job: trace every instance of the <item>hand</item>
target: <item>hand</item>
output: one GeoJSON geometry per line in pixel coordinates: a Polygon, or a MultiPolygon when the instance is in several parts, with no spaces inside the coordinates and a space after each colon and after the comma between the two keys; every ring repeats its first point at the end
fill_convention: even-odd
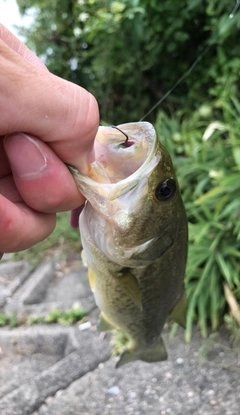
{"type": "Polygon", "coordinates": [[[93,158],[92,151],[94,139],[97,131],[99,119],[97,103],[92,95],[82,88],[51,74],[39,59],[10,32],[0,24],[0,111],[1,115],[0,132],[0,252],[11,252],[23,250],[46,238],[54,230],[56,218],[55,212],[74,209],[85,201],[79,192],[65,163],[72,165],[83,172],[87,172],[87,162],[93,158]]]}

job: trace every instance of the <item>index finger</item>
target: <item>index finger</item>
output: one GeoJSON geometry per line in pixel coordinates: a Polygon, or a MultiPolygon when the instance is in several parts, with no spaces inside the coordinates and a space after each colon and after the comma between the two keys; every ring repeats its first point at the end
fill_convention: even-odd
{"type": "MultiPolygon", "coordinates": [[[[14,42],[14,48],[10,47],[8,37],[8,44],[0,39],[1,65],[0,90],[1,90],[0,103],[1,119],[0,136],[21,131],[38,137],[49,144],[54,151],[64,162],[75,166],[82,171],[86,171],[88,162],[92,149],[99,122],[99,116],[97,103],[94,97],[84,89],[74,84],[64,80],[50,73],[41,65],[37,66],[31,62],[32,54],[28,55],[19,40],[19,48],[14,42]]],[[[1,31],[3,38],[5,32],[1,31]]]]}
{"type": "Polygon", "coordinates": [[[29,48],[25,45],[11,32],[3,25],[0,22],[0,39],[2,39],[10,48],[16,52],[26,60],[36,66],[38,66],[47,71],[48,71],[47,67],[44,64],[29,48]]]}

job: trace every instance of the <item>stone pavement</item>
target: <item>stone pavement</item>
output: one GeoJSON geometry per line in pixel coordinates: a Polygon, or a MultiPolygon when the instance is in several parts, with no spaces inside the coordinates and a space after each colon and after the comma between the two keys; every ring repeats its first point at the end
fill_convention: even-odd
{"type": "Polygon", "coordinates": [[[21,325],[15,329],[0,328],[0,415],[202,415],[240,415],[240,344],[232,345],[227,332],[223,330],[203,341],[196,328],[191,344],[185,344],[183,330],[179,329],[175,337],[171,338],[168,331],[164,332],[163,336],[169,356],[168,361],[154,364],[138,362],[128,364],[119,369],[115,369],[116,358],[111,358],[110,336],[101,336],[96,331],[96,323],[98,314],[88,282],[86,269],[82,267],[79,257],[68,262],[52,260],[41,265],[35,270],[31,270],[31,266],[24,261],[14,262],[8,261],[0,263],[0,311],[10,315],[15,312],[21,325]],[[32,316],[46,316],[52,308],[66,310],[77,304],[88,310],[83,324],[70,326],[56,324],[46,325],[26,325],[27,319],[32,316]]]}

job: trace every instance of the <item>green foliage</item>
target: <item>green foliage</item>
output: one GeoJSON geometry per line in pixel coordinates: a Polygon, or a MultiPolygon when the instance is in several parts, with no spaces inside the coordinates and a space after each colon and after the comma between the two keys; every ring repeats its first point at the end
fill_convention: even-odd
{"type": "Polygon", "coordinates": [[[8,316],[2,313],[0,315],[0,327],[3,326],[7,325],[9,320],[8,316]]]}
{"type": "Polygon", "coordinates": [[[240,103],[234,98],[227,102],[222,98],[218,99],[211,108],[208,104],[202,106],[196,111],[190,114],[177,113],[170,119],[163,111],[159,112],[156,127],[158,131],[160,140],[169,151],[172,156],[186,208],[189,221],[189,251],[186,278],[186,286],[188,298],[188,309],[186,339],[190,340],[193,321],[196,317],[204,338],[207,334],[207,323],[210,322],[212,329],[216,330],[228,308],[222,285],[226,282],[236,298],[240,300],[240,185],[240,103]]]}
{"type": "Polygon", "coordinates": [[[10,314],[12,315],[7,315],[3,313],[0,313],[0,327],[6,326],[10,326],[12,328],[17,327],[19,325],[16,314],[14,313],[10,314]]]}
{"type": "Polygon", "coordinates": [[[228,329],[231,334],[231,338],[230,338],[233,349],[239,350],[240,348],[240,328],[238,324],[234,318],[230,315],[225,315],[224,317],[224,321],[227,329],[228,329]]]}
{"type": "Polygon", "coordinates": [[[213,45],[201,62],[167,99],[163,104],[165,109],[178,109],[183,106],[190,109],[196,109],[202,101],[217,98],[225,87],[239,98],[238,82],[240,67],[240,45],[238,38],[240,20],[237,14],[231,19],[228,17],[234,5],[232,0],[221,2],[214,0],[114,0],[55,0],[50,2],[46,0],[18,0],[21,12],[26,14],[30,8],[34,11],[35,19],[33,26],[29,29],[22,30],[27,37],[29,46],[42,56],[51,71],[90,90],[96,97],[100,105],[102,119],[112,124],[138,120],[167,92],[191,65],[207,45],[213,45]]]}
{"type": "MultiPolygon", "coordinates": [[[[62,310],[52,309],[46,317],[41,316],[37,317],[28,317],[27,323],[31,325],[34,324],[50,324],[54,323],[63,324],[72,324],[77,323],[83,319],[87,315],[87,311],[78,306],[69,309],[64,311],[62,310]]],[[[12,313],[11,315],[7,315],[3,313],[0,313],[0,327],[6,326],[10,326],[12,328],[17,327],[19,324],[16,314],[12,313]]]]}
{"type": "Polygon", "coordinates": [[[130,345],[130,341],[128,337],[124,331],[120,329],[113,331],[113,335],[111,340],[112,348],[113,346],[112,352],[112,356],[117,356],[121,355],[126,348],[130,345]]]}
{"type": "Polygon", "coordinates": [[[63,324],[71,324],[78,323],[87,314],[86,310],[85,310],[80,307],[72,307],[74,308],[64,311],[62,310],[52,309],[47,317],[30,317],[28,320],[28,324],[50,324],[54,323],[63,324]]]}

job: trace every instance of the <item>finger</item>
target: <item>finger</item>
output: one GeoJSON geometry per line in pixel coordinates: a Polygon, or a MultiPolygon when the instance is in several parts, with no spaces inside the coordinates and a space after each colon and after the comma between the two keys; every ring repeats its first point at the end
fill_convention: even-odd
{"type": "Polygon", "coordinates": [[[28,248],[41,241],[51,234],[55,227],[56,221],[55,214],[50,214],[40,213],[30,209],[30,208],[23,203],[14,204],[0,194],[0,235],[4,235],[4,238],[0,238],[0,252],[17,252],[28,248]]]}
{"type": "Polygon", "coordinates": [[[27,205],[38,211],[50,213],[60,211],[69,210],[75,208],[84,202],[84,198],[80,193],[77,188],[73,178],[70,172],[66,166],[51,149],[48,145],[44,143],[40,140],[34,137],[30,137],[24,134],[15,134],[5,138],[4,142],[5,150],[9,160],[13,175],[14,181],[21,196],[27,205]]]}
{"type": "Polygon", "coordinates": [[[74,165],[80,170],[86,172],[89,160],[92,156],[92,149],[99,122],[98,106],[94,97],[81,87],[59,78],[41,68],[35,66],[24,59],[0,40],[0,59],[1,67],[0,88],[1,92],[0,101],[1,122],[0,129],[0,135],[4,135],[19,131],[23,131],[38,137],[49,144],[59,157],[65,162],[74,165]]]}
{"type": "Polygon", "coordinates": [[[15,36],[6,27],[0,23],[0,39],[2,39],[9,47],[20,55],[26,60],[33,64],[33,65],[38,66],[47,71],[48,71],[47,67],[44,64],[32,51],[28,48],[15,36]]]}
{"type": "Polygon", "coordinates": [[[23,200],[14,182],[12,174],[10,174],[0,179],[0,194],[9,200],[14,203],[18,203],[23,201],[23,200]]]}

